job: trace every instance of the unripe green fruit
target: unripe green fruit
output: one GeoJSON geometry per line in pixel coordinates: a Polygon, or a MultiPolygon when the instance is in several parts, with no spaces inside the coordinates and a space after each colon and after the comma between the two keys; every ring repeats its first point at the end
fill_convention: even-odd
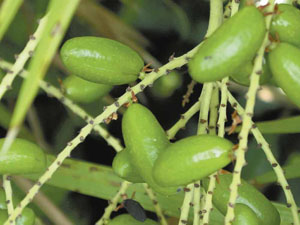
{"type": "MultiPolygon", "coordinates": [[[[16,221],[16,225],[34,225],[35,223],[35,214],[32,209],[29,208],[25,208],[22,213],[20,218],[19,216],[16,221]]],[[[0,213],[0,224],[4,224],[5,222],[8,218],[7,210],[2,210],[1,208],[0,213]]]]}
{"type": "Polygon", "coordinates": [[[65,91],[66,96],[70,98],[72,100],[79,103],[89,103],[93,102],[106,95],[110,92],[113,87],[113,86],[109,85],[94,83],[80,78],[74,75],[71,75],[66,78],[63,82],[63,86],[65,91]]]}
{"type": "Polygon", "coordinates": [[[144,181],[139,174],[136,168],[134,168],[134,167],[130,161],[130,156],[128,152],[128,150],[124,149],[120,152],[118,152],[114,158],[112,165],[113,171],[120,177],[130,182],[135,183],[144,183],[144,181]]]}
{"type": "Polygon", "coordinates": [[[147,183],[157,192],[166,195],[171,195],[177,193],[177,187],[162,187],[155,182],[152,175],[152,171],[154,163],[158,157],[170,144],[165,132],[153,114],[145,107],[139,104],[132,104],[126,111],[123,117],[122,124],[122,129],[124,141],[131,158],[130,158],[133,165],[138,171],[143,180],[147,183]]]}
{"type": "Polygon", "coordinates": [[[153,94],[154,95],[161,98],[167,98],[171,96],[175,91],[177,89],[181,86],[182,82],[182,76],[178,73],[174,71],[169,74],[165,76],[160,77],[154,84],[152,88],[150,89],[153,94]]]}
{"type": "MultiPolygon", "coordinates": [[[[236,201],[236,204],[240,203],[246,205],[252,210],[253,210],[259,220],[260,225],[280,225],[280,216],[277,210],[267,198],[261,193],[252,186],[246,182],[247,181],[242,180],[238,190],[238,197],[236,201]]],[[[216,187],[213,194],[213,203],[224,216],[227,210],[228,203],[230,194],[229,189],[232,179],[232,174],[220,174],[219,177],[219,182],[216,183],[216,187]]],[[[209,183],[209,178],[202,179],[204,187],[207,191],[209,183]]]]}
{"type": "Polygon", "coordinates": [[[223,78],[237,73],[239,68],[245,63],[251,61],[254,57],[264,38],[266,29],[264,16],[258,9],[253,6],[247,6],[225,22],[206,40],[202,44],[195,55],[188,64],[190,76],[196,81],[201,83],[215,81],[219,80],[223,78]]]}
{"type": "Polygon", "coordinates": [[[276,33],[277,33],[281,42],[286,42],[290,44],[292,44],[300,48],[300,10],[293,6],[288,4],[279,4],[278,7],[278,13],[274,15],[272,21],[270,29],[270,33],[275,39],[276,37],[276,33]]]}
{"type": "Polygon", "coordinates": [[[294,46],[287,43],[279,43],[276,48],[271,51],[269,55],[269,62],[270,68],[275,79],[276,83],[279,87],[283,89],[289,99],[300,108],[300,60],[299,62],[300,56],[300,49],[294,46]]]}
{"type": "Polygon", "coordinates": [[[243,204],[236,204],[234,210],[235,214],[235,218],[233,224],[231,225],[259,225],[260,223],[260,222],[253,210],[248,207],[247,205],[243,204]]]}
{"type": "Polygon", "coordinates": [[[171,145],[164,151],[160,154],[154,165],[153,172],[154,179],[162,186],[172,186],[185,185],[201,179],[222,168],[231,162],[231,157],[233,144],[229,141],[223,138],[213,135],[199,135],[197,136],[187,137],[171,145]]]}
{"type": "MultiPolygon", "coordinates": [[[[238,71],[238,72],[230,76],[236,83],[246,86],[249,86],[250,84],[250,76],[252,72],[253,68],[253,65],[251,61],[249,61],[242,65],[238,71]]],[[[260,80],[259,81],[260,85],[263,85],[269,83],[272,77],[272,75],[268,64],[265,58],[264,58],[263,62],[262,73],[260,76],[260,80]]]]}
{"type": "MultiPolygon", "coordinates": [[[[36,145],[26,140],[17,138],[19,139],[15,139],[8,151],[6,153],[0,152],[0,174],[23,174],[41,172],[46,168],[46,158],[45,154],[42,149],[41,149],[36,145]]],[[[0,149],[4,142],[5,138],[1,138],[0,141],[0,149]]]]}
{"type": "Polygon", "coordinates": [[[143,222],[137,220],[132,217],[131,215],[127,214],[122,214],[112,219],[107,225],[158,225],[158,223],[150,219],[147,219],[143,222]]]}
{"type": "Polygon", "coordinates": [[[130,83],[134,81],[138,78],[139,73],[142,69],[144,64],[142,58],[133,50],[127,46],[119,42],[110,39],[95,37],[76,37],[65,42],[61,50],[61,57],[64,64],[71,73],[91,82],[114,85],[118,85],[130,83]]]}

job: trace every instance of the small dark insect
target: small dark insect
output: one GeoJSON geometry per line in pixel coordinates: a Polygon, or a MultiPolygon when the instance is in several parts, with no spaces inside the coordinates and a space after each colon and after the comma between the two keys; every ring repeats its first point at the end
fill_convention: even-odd
{"type": "MultiPolygon", "coordinates": [[[[135,219],[139,221],[144,222],[147,218],[144,208],[142,207],[140,203],[132,199],[128,199],[128,196],[125,194],[126,195],[122,196],[124,200],[123,201],[115,210],[116,211],[124,207],[131,216],[135,218],[135,219]]],[[[134,192],[132,197],[133,199],[134,194],[134,192]]]]}
{"type": "Polygon", "coordinates": [[[124,208],[128,211],[127,212],[137,220],[143,222],[147,219],[146,214],[144,209],[140,204],[140,203],[132,199],[127,199],[123,201],[124,208]]]}

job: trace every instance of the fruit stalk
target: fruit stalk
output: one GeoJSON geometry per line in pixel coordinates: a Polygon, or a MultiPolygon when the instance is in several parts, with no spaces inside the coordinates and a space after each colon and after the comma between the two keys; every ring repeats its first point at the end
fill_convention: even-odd
{"type": "Polygon", "coordinates": [[[16,60],[13,66],[12,65],[6,74],[3,78],[0,85],[0,101],[6,92],[6,91],[11,89],[12,84],[16,76],[23,70],[24,66],[27,61],[32,55],[40,39],[41,35],[42,34],[46,23],[47,17],[48,16],[44,16],[40,21],[37,29],[35,33],[29,37],[29,40],[26,45],[22,52],[18,55],[16,56],[16,60]]]}
{"type": "MultiPolygon", "coordinates": [[[[88,123],[91,123],[95,119],[87,113],[78,105],[69,99],[70,98],[65,97],[61,90],[46,82],[42,80],[39,85],[41,89],[43,89],[48,95],[49,96],[55,97],[57,99],[63,104],[68,107],[71,111],[80,117],[88,123]]],[[[108,144],[114,148],[117,152],[121,151],[124,147],[120,144],[120,140],[111,135],[108,131],[101,126],[96,124],[93,128],[96,133],[97,133],[105,139],[108,144]]],[[[2,60],[1,62],[0,60],[0,67],[4,69],[10,69],[12,65],[6,61],[2,60]]],[[[28,73],[26,70],[22,70],[18,75],[25,79],[28,73]]]]}
{"type": "Polygon", "coordinates": [[[181,115],[179,120],[166,132],[169,139],[173,139],[178,131],[182,128],[184,128],[186,124],[195,113],[199,111],[200,106],[200,102],[198,100],[193,106],[189,108],[189,110],[185,112],[185,113],[181,115]]]}
{"type": "MultiPolygon", "coordinates": [[[[264,40],[260,48],[257,53],[254,63],[254,67],[250,77],[250,86],[246,96],[247,100],[245,113],[243,115],[243,122],[241,131],[239,135],[239,146],[236,152],[237,157],[235,167],[233,173],[233,178],[232,182],[230,186],[230,196],[228,204],[227,212],[225,218],[225,224],[228,225],[232,224],[234,217],[234,208],[235,204],[238,194],[238,187],[241,182],[241,174],[242,168],[246,165],[245,156],[245,152],[247,151],[248,139],[248,135],[251,128],[251,120],[253,115],[255,102],[256,93],[259,87],[259,79],[262,72],[262,62],[265,49],[268,43],[268,38],[269,32],[267,31],[265,35],[264,40]]],[[[274,0],[269,0],[269,6],[265,8],[267,12],[274,12],[274,0]]],[[[265,17],[266,26],[267,30],[269,29],[271,24],[272,14],[270,14],[265,17]]]]}
{"type": "Polygon", "coordinates": [[[148,195],[154,206],[155,211],[159,220],[161,225],[168,225],[168,224],[161,208],[160,205],[159,205],[155,194],[149,186],[148,184],[144,183],[143,185],[145,190],[148,195]]]}
{"type": "MultiPolygon", "coordinates": [[[[12,190],[11,183],[10,181],[11,177],[7,175],[3,175],[3,187],[5,192],[7,207],[8,215],[10,215],[14,210],[12,195],[12,190]]],[[[15,225],[15,221],[12,221],[11,225],[15,225]]]]}
{"type": "MultiPolygon", "coordinates": [[[[287,200],[287,207],[291,209],[293,217],[294,223],[295,224],[299,224],[299,219],[297,206],[291,191],[288,183],[285,177],[283,169],[277,161],[272,152],[270,146],[263,136],[262,134],[252,121],[250,121],[251,125],[251,131],[255,138],[258,144],[262,149],[275,172],[278,179],[278,182],[281,186],[284,192],[285,196],[287,200]]],[[[245,111],[235,98],[232,95],[228,90],[228,100],[232,107],[237,110],[238,114],[243,115],[244,115],[245,111]]]]}
{"type": "MultiPolygon", "coordinates": [[[[225,123],[227,118],[226,114],[227,104],[227,84],[230,78],[226,77],[222,79],[220,88],[221,90],[221,101],[219,109],[219,118],[217,123],[218,131],[218,136],[220,137],[224,137],[225,133],[225,123]]],[[[213,192],[215,188],[216,182],[217,172],[209,176],[209,185],[208,190],[206,194],[205,204],[204,208],[205,212],[207,212],[204,216],[203,220],[203,224],[207,224],[209,223],[209,219],[210,209],[213,208],[212,203],[213,192]]],[[[231,18],[235,13],[237,13],[239,6],[239,2],[232,0],[231,2],[230,0],[230,5],[228,15],[224,11],[224,19],[229,17],[229,13],[231,18]]]]}
{"type": "MultiPolygon", "coordinates": [[[[20,206],[14,210],[11,216],[10,214],[9,220],[14,220],[31,201],[31,200],[36,194],[44,183],[45,183],[51,178],[53,174],[60,166],[63,161],[68,157],[69,157],[73,149],[82,142],[90,133],[95,125],[102,123],[113,113],[117,111],[122,105],[130,101],[132,95],[131,90],[135,95],[142,91],[148,86],[152,84],[155,80],[164,75],[169,73],[173,69],[180,67],[188,63],[189,59],[197,52],[199,45],[187,53],[179,57],[175,58],[171,61],[158,69],[148,74],[145,79],[133,87],[128,89],[128,91],[121,96],[118,100],[106,108],[103,113],[102,113],[96,117],[92,124],[90,123],[83,127],[78,135],[72,140],[66,146],[49,167],[47,171],[40,177],[38,181],[29,191],[25,198],[20,202],[20,206]]],[[[4,224],[8,225],[8,223],[4,224]]]]}
{"type": "Polygon", "coordinates": [[[131,183],[127,181],[123,181],[121,185],[119,190],[115,196],[109,201],[109,205],[105,210],[105,211],[100,220],[96,222],[96,225],[104,225],[108,223],[110,216],[112,211],[116,209],[117,204],[122,195],[125,195],[128,188],[131,183]]]}

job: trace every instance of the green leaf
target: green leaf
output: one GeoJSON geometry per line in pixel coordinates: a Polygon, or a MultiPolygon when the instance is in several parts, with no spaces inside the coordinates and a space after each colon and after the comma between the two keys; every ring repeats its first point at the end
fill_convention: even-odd
{"type": "Polygon", "coordinates": [[[27,112],[37,93],[39,86],[39,81],[42,80],[61,41],[79,1],[69,0],[64,1],[56,0],[52,0],[50,3],[49,12],[47,18],[45,27],[36,51],[32,60],[29,66],[29,73],[27,79],[23,82],[10,125],[11,128],[17,127],[21,125],[27,112]]]}
{"type": "MultiPolygon", "coordinates": [[[[123,180],[115,175],[110,167],[81,161],[72,159],[68,159],[63,162],[61,166],[53,176],[47,183],[54,186],[66,189],[87,195],[109,200],[114,196],[120,187],[120,185],[123,180]]],[[[158,200],[164,212],[170,216],[179,217],[180,213],[179,207],[180,209],[184,195],[181,191],[178,195],[167,197],[157,194],[158,200]]],[[[134,184],[129,187],[129,189],[127,193],[129,197],[133,191],[137,192],[134,199],[141,203],[144,208],[151,211],[154,211],[153,203],[151,201],[145,193],[144,189],[142,184],[134,184]]],[[[280,213],[283,222],[280,224],[284,225],[292,223],[292,216],[290,211],[285,205],[274,203],[280,213]]],[[[212,211],[210,224],[214,225],[223,224],[223,215],[216,209],[212,211]]],[[[25,176],[36,181],[39,178],[40,174],[34,174],[36,175],[25,176]]],[[[53,162],[54,158],[53,156],[48,155],[48,166],[53,162]]],[[[190,218],[194,218],[191,215],[190,218]]]]}

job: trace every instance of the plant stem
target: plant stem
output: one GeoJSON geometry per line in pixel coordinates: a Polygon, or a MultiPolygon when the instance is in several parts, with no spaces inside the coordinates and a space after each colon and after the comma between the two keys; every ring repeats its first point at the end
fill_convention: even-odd
{"type": "Polygon", "coordinates": [[[179,120],[166,132],[169,139],[173,139],[178,131],[182,128],[184,128],[186,124],[195,113],[199,111],[200,106],[200,102],[198,100],[193,106],[189,108],[189,110],[185,112],[185,113],[181,115],[179,120]]]}
{"type": "Polygon", "coordinates": [[[104,225],[108,223],[111,213],[115,210],[119,200],[122,196],[126,194],[126,191],[129,186],[132,183],[125,181],[121,183],[121,185],[119,190],[112,200],[109,201],[109,205],[105,210],[105,211],[100,220],[96,222],[96,225],[104,225]]]}
{"type": "Polygon", "coordinates": [[[156,214],[157,214],[159,220],[161,225],[168,225],[168,224],[165,217],[159,204],[158,203],[157,199],[151,188],[150,188],[148,184],[144,183],[146,184],[143,184],[144,188],[145,188],[146,192],[148,195],[154,206],[156,214]]]}
{"type": "MultiPolygon", "coordinates": [[[[83,110],[80,106],[76,104],[68,98],[64,96],[64,95],[61,91],[61,90],[46,82],[42,80],[39,85],[40,85],[40,88],[44,90],[50,97],[54,97],[71,110],[72,112],[80,117],[88,123],[89,123],[95,119],[83,110]]],[[[99,125],[95,125],[93,128],[96,133],[97,133],[105,139],[107,143],[113,147],[117,152],[121,151],[124,147],[120,144],[120,140],[114,137],[105,129],[99,125]]],[[[0,67],[6,69],[8,69],[13,65],[3,60],[1,61],[0,62],[0,67]]],[[[22,72],[18,75],[20,76],[25,79],[26,79],[28,73],[26,70],[22,70],[22,72]]]]}
{"type": "Polygon", "coordinates": [[[208,130],[209,128],[209,134],[214,135],[216,134],[216,128],[218,117],[219,98],[219,89],[217,85],[215,83],[213,86],[212,98],[211,96],[210,111],[209,109],[210,113],[209,124],[208,130]]]}
{"type": "MultiPolygon", "coordinates": [[[[264,152],[268,160],[275,172],[278,179],[278,182],[281,186],[284,192],[285,196],[287,200],[287,207],[290,208],[293,216],[294,224],[298,225],[299,223],[298,211],[297,206],[291,191],[288,183],[285,177],[283,169],[277,161],[272,152],[270,148],[270,146],[265,139],[262,134],[252,121],[250,121],[251,129],[251,131],[255,138],[257,142],[264,152]]],[[[242,107],[232,95],[228,90],[228,100],[232,106],[233,108],[237,110],[238,114],[243,115],[245,115],[245,111],[242,107]]]]}
{"type": "MultiPolygon", "coordinates": [[[[6,200],[8,215],[11,215],[13,213],[14,209],[12,195],[12,190],[11,183],[10,181],[11,177],[7,175],[3,175],[3,187],[5,192],[6,200]]],[[[15,220],[11,221],[11,225],[15,225],[15,221],[13,221],[15,220]]]]}
{"type": "Polygon", "coordinates": [[[187,53],[179,57],[175,58],[171,61],[158,69],[148,74],[147,75],[144,80],[143,80],[132,88],[128,88],[126,93],[125,93],[114,103],[106,108],[103,113],[102,113],[95,118],[95,120],[90,121],[86,126],[82,128],[79,134],[72,140],[66,146],[49,167],[47,171],[41,176],[36,184],[30,189],[28,193],[11,215],[4,225],[9,225],[8,220],[15,220],[16,218],[29,203],[39,190],[41,186],[51,178],[53,174],[60,166],[63,161],[68,157],[69,157],[73,149],[78,145],[85,140],[85,139],[90,133],[95,125],[102,123],[113,113],[117,111],[122,105],[130,101],[132,93],[137,94],[142,91],[148,86],[152,84],[157,79],[163,75],[168,73],[172,70],[176,68],[180,67],[186,64],[189,60],[196,52],[199,45],[187,53]]]}
{"type": "MultiPolygon", "coordinates": [[[[210,180],[208,190],[206,194],[206,196],[204,206],[202,212],[203,210],[203,219],[200,224],[209,224],[209,219],[210,213],[213,208],[212,201],[213,191],[215,187],[217,172],[216,172],[209,176],[210,180]]],[[[209,130],[210,134],[216,134],[216,129],[218,116],[219,98],[219,91],[218,86],[214,86],[211,103],[210,106],[210,111],[209,130]]],[[[219,120],[224,117],[224,113],[219,115],[219,120]]],[[[225,111],[225,118],[226,116],[226,109],[225,111]]],[[[220,123],[218,123],[219,125],[218,127],[220,128],[220,123]]]]}
{"type": "MultiPolygon", "coordinates": [[[[36,196],[33,201],[43,212],[49,219],[51,221],[56,225],[73,225],[73,223],[56,205],[44,194],[40,192],[36,195],[36,196]]],[[[24,192],[25,193],[29,190],[32,185],[32,182],[24,178],[18,176],[14,176],[13,179],[14,183],[16,183],[24,192]]]]}
{"type": "MultiPolygon", "coordinates": [[[[183,202],[180,211],[181,209],[180,217],[178,225],[186,225],[188,222],[188,217],[190,206],[194,203],[192,202],[194,191],[194,183],[187,185],[184,189],[185,194],[183,202]]],[[[200,188],[200,185],[199,187],[196,188],[200,188]]]]}
{"type": "MultiPolygon", "coordinates": [[[[246,164],[245,157],[245,153],[247,150],[248,140],[248,136],[251,126],[251,121],[253,114],[254,110],[256,93],[259,86],[259,80],[262,69],[262,62],[265,49],[268,43],[268,38],[269,32],[266,32],[264,39],[260,48],[257,53],[257,55],[255,58],[253,70],[250,77],[250,86],[247,95],[246,109],[243,115],[243,120],[242,127],[241,131],[239,135],[239,146],[236,152],[237,157],[235,167],[233,173],[233,177],[232,182],[230,186],[230,196],[228,204],[227,211],[225,218],[225,224],[227,225],[231,224],[234,220],[234,208],[235,204],[238,194],[238,187],[241,183],[241,175],[242,169],[246,164]]],[[[266,7],[267,12],[274,12],[274,0],[269,0],[269,6],[266,7]]],[[[267,30],[269,29],[272,17],[272,14],[265,16],[266,26],[267,30]]]]}
{"type": "Polygon", "coordinates": [[[46,24],[47,17],[45,15],[45,17],[41,19],[38,27],[35,33],[34,34],[30,36],[29,40],[26,45],[22,52],[17,56],[16,61],[9,69],[4,77],[1,82],[0,87],[0,101],[6,92],[6,91],[11,89],[13,81],[20,71],[22,71],[26,62],[32,55],[40,39],[46,24]]]}

